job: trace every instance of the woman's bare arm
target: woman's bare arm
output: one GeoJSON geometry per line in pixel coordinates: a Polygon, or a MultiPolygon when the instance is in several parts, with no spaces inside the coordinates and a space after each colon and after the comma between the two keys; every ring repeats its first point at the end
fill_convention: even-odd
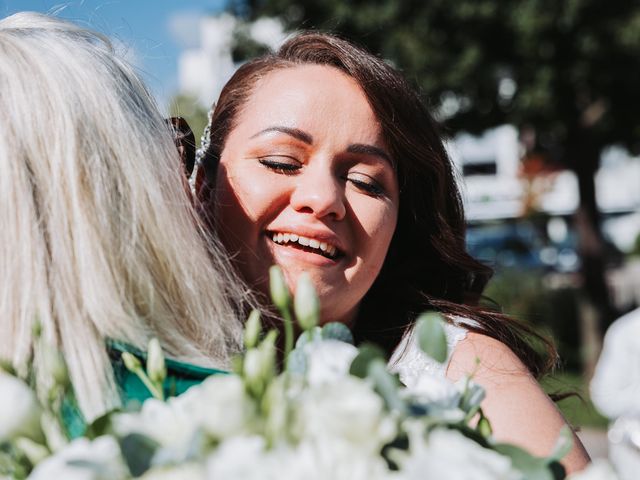
{"type": "MultiPolygon", "coordinates": [[[[545,456],[551,453],[555,445],[561,428],[567,424],[552,400],[546,395],[521,361],[506,345],[490,337],[470,332],[455,348],[447,372],[447,377],[454,381],[466,375],[473,373],[474,380],[486,389],[486,397],[482,405],[483,411],[490,421],[497,441],[511,443],[523,447],[534,455],[545,456]]],[[[589,462],[589,456],[575,433],[573,450],[561,461],[568,473],[580,470],[589,462]]]]}

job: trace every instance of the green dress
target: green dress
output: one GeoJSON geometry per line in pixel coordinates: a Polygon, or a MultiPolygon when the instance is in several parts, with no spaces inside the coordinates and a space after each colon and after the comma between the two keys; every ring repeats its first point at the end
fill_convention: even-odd
{"type": "MultiPolygon", "coordinates": [[[[123,352],[129,352],[138,358],[143,364],[146,360],[146,353],[122,342],[109,340],[107,345],[122,403],[125,407],[134,402],[141,403],[153,396],[136,375],[127,370],[121,357],[123,352]]],[[[222,370],[202,367],[166,358],[167,374],[163,387],[165,398],[177,396],[183,393],[192,386],[199,384],[210,375],[229,374],[229,372],[222,370]]],[[[75,438],[84,434],[87,426],[81,413],[73,401],[65,401],[61,412],[71,438],[75,438]]]]}

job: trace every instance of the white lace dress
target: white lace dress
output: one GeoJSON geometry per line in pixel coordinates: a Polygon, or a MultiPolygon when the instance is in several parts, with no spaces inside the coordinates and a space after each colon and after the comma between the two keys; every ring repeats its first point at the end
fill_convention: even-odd
{"type": "Polygon", "coordinates": [[[390,371],[398,374],[402,383],[407,387],[411,389],[417,386],[422,375],[426,374],[438,377],[444,377],[454,350],[457,344],[466,337],[468,330],[463,326],[474,323],[472,320],[456,317],[453,323],[446,323],[444,326],[448,349],[448,356],[445,362],[441,363],[434,360],[423,353],[418,344],[416,336],[411,333],[405,336],[394,351],[388,364],[390,371]]]}

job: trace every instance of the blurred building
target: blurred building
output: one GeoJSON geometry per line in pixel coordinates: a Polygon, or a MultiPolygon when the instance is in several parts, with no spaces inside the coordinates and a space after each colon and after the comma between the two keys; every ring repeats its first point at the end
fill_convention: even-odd
{"type": "MultiPolygon", "coordinates": [[[[469,221],[478,223],[487,221],[516,219],[523,215],[527,206],[552,217],[570,216],[579,205],[579,193],[576,175],[569,170],[543,171],[536,175],[525,175],[523,171],[517,129],[509,125],[486,131],[482,136],[457,135],[449,147],[450,153],[464,180],[463,192],[469,221]]],[[[640,159],[631,156],[623,149],[612,147],[604,152],[601,161],[601,167],[595,176],[597,199],[600,210],[607,218],[604,227],[612,242],[623,251],[630,250],[640,230],[640,178],[640,159]]]]}
{"type": "Polygon", "coordinates": [[[205,16],[201,19],[199,27],[200,39],[200,44],[197,48],[185,50],[178,58],[178,79],[180,93],[193,96],[201,106],[208,108],[219,95],[224,85],[236,70],[240,64],[234,61],[233,52],[235,35],[239,28],[243,28],[251,39],[274,49],[284,40],[285,36],[281,23],[276,19],[264,18],[250,24],[241,24],[237,18],[229,14],[205,16]]]}

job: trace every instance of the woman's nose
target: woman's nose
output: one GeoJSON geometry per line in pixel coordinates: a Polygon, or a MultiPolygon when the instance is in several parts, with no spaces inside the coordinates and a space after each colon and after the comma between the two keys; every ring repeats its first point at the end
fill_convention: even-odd
{"type": "Polygon", "coordinates": [[[339,178],[335,177],[332,172],[319,169],[314,169],[310,168],[297,177],[297,182],[290,201],[291,205],[296,211],[310,213],[319,218],[330,216],[335,220],[342,220],[346,213],[344,190],[339,178]]]}

